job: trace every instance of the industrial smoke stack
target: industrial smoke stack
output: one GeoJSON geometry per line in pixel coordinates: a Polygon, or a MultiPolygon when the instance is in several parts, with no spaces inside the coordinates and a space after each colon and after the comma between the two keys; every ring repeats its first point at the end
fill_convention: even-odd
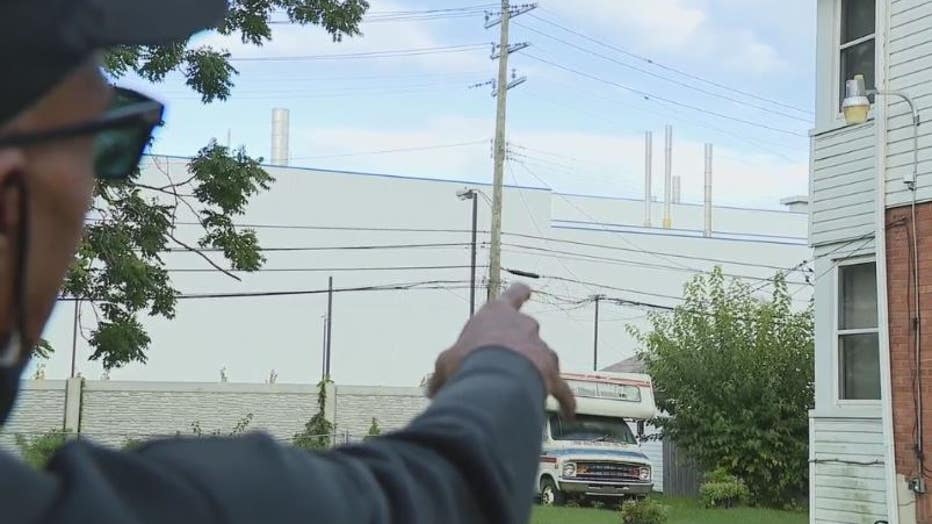
{"type": "Polygon", "coordinates": [[[713,144],[705,144],[705,166],[704,189],[704,212],[705,216],[704,225],[704,237],[712,237],[712,180],[713,144]]]}
{"type": "Polygon", "coordinates": [[[652,132],[648,131],[645,135],[645,177],[644,210],[644,227],[651,227],[652,179],[652,132]]]}
{"type": "Polygon", "coordinates": [[[664,206],[663,227],[668,229],[672,226],[671,211],[672,189],[672,153],[673,131],[672,126],[667,125],[665,129],[665,195],[664,206]]]}
{"type": "Polygon", "coordinates": [[[271,156],[270,163],[273,165],[287,166],[289,163],[289,110],[282,108],[275,108],[272,112],[271,156]]]}
{"type": "Polygon", "coordinates": [[[673,204],[681,204],[681,176],[673,176],[673,198],[672,200],[673,204]]]}

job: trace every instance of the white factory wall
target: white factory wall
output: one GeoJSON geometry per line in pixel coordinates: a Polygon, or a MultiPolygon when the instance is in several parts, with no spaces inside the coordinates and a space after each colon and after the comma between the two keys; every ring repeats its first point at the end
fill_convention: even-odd
{"type": "MultiPolygon", "coordinates": [[[[547,293],[576,300],[597,294],[674,306],[693,270],[711,270],[713,262],[648,253],[661,252],[789,268],[809,258],[806,214],[720,207],[714,210],[715,239],[696,237],[702,226],[702,206],[687,204],[672,206],[673,230],[644,229],[642,202],[624,199],[559,195],[545,188],[507,187],[505,193],[503,266],[548,276],[531,284],[547,293]],[[541,240],[530,236],[570,241],[541,240]]],[[[295,247],[440,243],[463,243],[455,247],[361,251],[331,251],[267,253],[266,268],[317,268],[469,265],[470,203],[458,200],[455,193],[467,183],[292,168],[269,167],[269,171],[277,180],[270,191],[256,198],[239,223],[289,227],[257,229],[264,247],[295,247]],[[386,231],[401,228],[433,231],[386,231]],[[318,229],[331,226],[349,229],[318,229]]],[[[338,293],[334,299],[332,376],[339,383],[412,386],[431,370],[436,354],[452,343],[467,314],[468,268],[422,271],[372,271],[266,272],[243,276],[239,283],[217,272],[172,274],[176,288],[183,292],[235,292],[324,289],[332,273],[337,288],[425,281],[456,281],[455,289],[338,293]]],[[[175,320],[142,318],[153,340],[146,365],[133,364],[110,373],[113,380],[216,381],[223,366],[233,382],[263,382],[274,368],[281,383],[314,383],[321,375],[322,316],[326,310],[325,295],[180,301],[175,320]]],[[[550,295],[539,295],[526,309],[541,320],[543,335],[559,353],[566,370],[586,370],[592,367],[592,306],[556,303],[550,295]]],[[[600,326],[600,367],[633,355],[635,347],[625,325],[646,326],[644,309],[603,305],[600,326]]],[[[70,368],[73,304],[63,302],[56,311],[45,335],[59,350],[46,365],[48,378],[66,378],[70,368]]],[[[185,177],[185,159],[159,157],[146,161],[144,178],[154,184],[185,177]]],[[[85,341],[78,337],[78,369],[86,378],[100,377],[101,365],[86,359],[91,354],[85,341]]],[[[175,253],[164,256],[171,269],[209,269],[203,261],[191,254],[175,253]]],[[[725,273],[761,278],[771,276],[773,268],[724,264],[725,273]]],[[[86,303],[80,311],[85,331],[93,328],[94,313],[86,303]]],[[[488,230],[489,204],[481,198],[479,230],[488,230]]],[[[805,306],[811,292],[805,285],[794,297],[805,306]]],[[[179,234],[193,242],[196,228],[182,225],[179,234]]],[[[654,224],[661,224],[662,202],[653,204],[654,224]]],[[[481,246],[478,260],[481,267],[487,265],[488,248],[481,246]]],[[[701,177],[683,180],[684,186],[702,183],[701,177]]],[[[803,282],[801,273],[790,274],[790,282],[803,282]]],[[[655,189],[662,193],[662,180],[655,180],[655,189]]],[[[471,185],[490,195],[490,187],[471,185]]]]}

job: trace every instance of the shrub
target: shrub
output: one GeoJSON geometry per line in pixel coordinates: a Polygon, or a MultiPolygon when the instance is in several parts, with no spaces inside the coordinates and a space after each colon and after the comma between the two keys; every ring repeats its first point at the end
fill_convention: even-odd
{"type": "Polygon", "coordinates": [[[29,440],[21,434],[15,434],[15,442],[17,446],[21,451],[23,460],[30,465],[38,469],[43,469],[48,462],[57,451],[66,443],[69,432],[61,430],[50,430],[29,440]]]}
{"type": "Polygon", "coordinates": [[[719,267],[710,274],[696,276],[684,289],[684,303],[670,313],[651,313],[649,330],[632,330],[641,344],[641,356],[653,380],[658,408],[667,415],[654,420],[663,433],[706,472],[722,466],[745,482],[755,504],[782,507],[806,495],[808,487],[808,410],[812,407],[814,377],[813,308],[800,309],[795,306],[783,274],[773,278],[771,297],[763,298],[757,290],[740,281],[727,279],[719,267]]]}
{"type": "Polygon", "coordinates": [[[123,443],[122,450],[127,451],[132,451],[136,450],[140,448],[147,442],[143,439],[129,438],[123,443]]]}
{"type": "Polygon", "coordinates": [[[734,475],[729,474],[726,470],[719,468],[707,476],[705,481],[700,488],[700,501],[704,508],[730,508],[747,504],[749,499],[750,493],[745,483],[734,475]]]}
{"type": "Polygon", "coordinates": [[[641,500],[630,500],[623,503],[620,510],[621,516],[621,524],[665,524],[669,518],[669,507],[664,505],[654,499],[648,498],[641,500]]]}
{"type": "Polygon", "coordinates": [[[227,432],[217,429],[210,432],[205,432],[201,426],[200,421],[194,421],[191,425],[192,434],[196,437],[219,437],[226,436],[233,437],[245,433],[254,417],[253,413],[249,413],[237,422],[234,426],[231,431],[227,432]]]}
{"type": "Polygon", "coordinates": [[[366,435],[365,440],[368,440],[375,437],[380,436],[382,432],[377,420],[374,416],[371,422],[370,428],[369,426],[367,437],[366,435]]]}
{"type": "Polygon", "coordinates": [[[335,429],[334,425],[331,421],[327,420],[325,415],[326,397],[326,387],[327,381],[324,380],[318,383],[318,410],[306,424],[303,430],[295,434],[293,438],[293,446],[308,450],[325,449],[331,446],[331,436],[335,429]]]}

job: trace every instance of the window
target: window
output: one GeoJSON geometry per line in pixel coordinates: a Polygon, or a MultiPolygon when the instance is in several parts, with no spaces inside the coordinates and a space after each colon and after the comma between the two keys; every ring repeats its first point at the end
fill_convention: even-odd
{"type": "Polygon", "coordinates": [[[839,398],[843,400],[880,400],[880,380],[876,277],[876,264],[871,262],[840,266],[838,273],[838,296],[837,341],[839,380],[839,398]]]}
{"type": "Polygon", "coordinates": [[[640,389],[637,386],[602,382],[570,380],[566,380],[567,383],[575,396],[636,402],[641,402],[641,397],[640,389]]]}
{"type": "Polygon", "coordinates": [[[876,0],[840,0],[839,63],[840,79],[839,77],[840,95],[838,101],[839,110],[845,97],[846,81],[852,79],[859,74],[864,75],[866,87],[871,90],[875,85],[875,6],[876,0]]]}
{"type": "Polygon", "coordinates": [[[579,414],[572,420],[566,420],[556,414],[551,414],[549,417],[552,439],[562,441],[583,441],[608,442],[626,444],[637,444],[637,440],[626,422],[622,418],[579,414]]]}

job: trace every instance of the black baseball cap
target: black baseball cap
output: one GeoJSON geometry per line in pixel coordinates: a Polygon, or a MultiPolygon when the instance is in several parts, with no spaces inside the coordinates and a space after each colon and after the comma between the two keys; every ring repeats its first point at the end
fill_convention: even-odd
{"type": "Polygon", "coordinates": [[[121,45],[158,45],[184,40],[194,33],[218,25],[226,14],[227,0],[0,0],[0,107],[0,125],[37,101],[97,51],[121,45]]]}

